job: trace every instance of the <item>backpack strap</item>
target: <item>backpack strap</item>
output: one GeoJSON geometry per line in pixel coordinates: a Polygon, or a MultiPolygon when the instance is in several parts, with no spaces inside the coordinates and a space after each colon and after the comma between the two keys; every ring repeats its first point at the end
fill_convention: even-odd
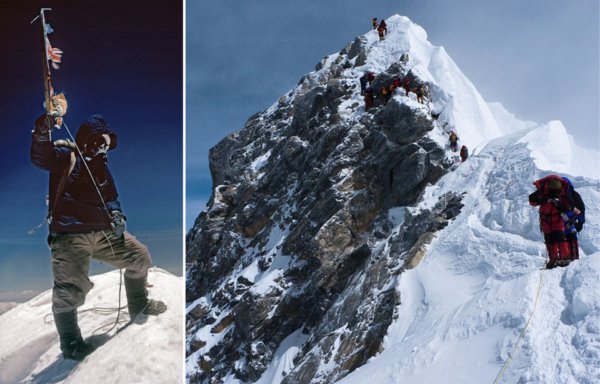
{"type": "MultiPolygon", "coordinates": [[[[58,201],[61,196],[67,181],[76,163],[76,156],[74,152],[70,152],[70,161],[69,166],[65,168],[58,185],[54,202],[53,207],[55,207],[58,201]]],[[[47,215],[43,221],[37,227],[27,233],[31,234],[41,227],[46,221],[49,225],[52,213],[52,211],[49,207],[47,215]]]]}
{"type": "MultiPolygon", "coordinates": [[[[75,153],[71,151],[70,162],[69,166],[64,171],[56,191],[55,201],[54,202],[53,207],[55,207],[58,201],[61,196],[67,181],[76,163],[76,158],[75,153]]],[[[49,209],[49,214],[50,216],[51,212],[49,209]]]]}

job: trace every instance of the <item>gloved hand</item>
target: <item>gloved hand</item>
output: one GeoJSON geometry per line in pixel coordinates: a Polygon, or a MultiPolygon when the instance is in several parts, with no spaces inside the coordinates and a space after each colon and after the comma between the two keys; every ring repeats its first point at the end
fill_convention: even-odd
{"type": "Polygon", "coordinates": [[[35,122],[35,129],[38,133],[45,134],[48,132],[53,130],[55,126],[56,122],[56,118],[47,113],[44,113],[44,114],[37,118],[35,122]]]}
{"type": "Polygon", "coordinates": [[[121,211],[115,210],[111,212],[112,219],[111,222],[112,232],[118,237],[122,236],[126,228],[126,218],[121,211]]]}
{"type": "Polygon", "coordinates": [[[581,231],[583,227],[583,223],[580,221],[576,221],[574,225],[575,225],[575,228],[577,232],[580,232],[581,231]]]}

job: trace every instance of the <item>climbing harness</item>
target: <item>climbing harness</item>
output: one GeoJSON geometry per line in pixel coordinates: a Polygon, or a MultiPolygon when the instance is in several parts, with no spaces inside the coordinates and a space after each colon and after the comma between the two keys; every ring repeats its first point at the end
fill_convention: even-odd
{"type": "Polygon", "coordinates": [[[494,383],[495,384],[499,383],[500,380],[508,365],[511,361],[527,329],[535,311],[540,292],[541,290],[544,272],[546,269],[548,258],[547,252],[546,254],[544,268],[541,274],[538,288],[532,311],[526,324],[510,356],[499,373],[494,383]]]}

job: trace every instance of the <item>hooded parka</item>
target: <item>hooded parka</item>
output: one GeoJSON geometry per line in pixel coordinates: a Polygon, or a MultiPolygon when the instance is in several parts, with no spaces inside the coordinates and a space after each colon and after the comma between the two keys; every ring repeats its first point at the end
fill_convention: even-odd
{"type": "MultiPolygon", "coordinates": [[[[36,124],[36,129],[32,135],[31,162],[37,167],[50,172],[49,189],[49,201],[52,218],[49,226],[51,233],[85,233],[111,229],[110,218],[100,198],[99,191],[109,211],[121,209],[114,180],[108,168],[106,155],[100,155],[90,158],[82,159],[76,152],[76,161],[61,195],[56,201],[56,191],[61,178],[65,170],[70,165],[71,149],[54,146],[49,133],[41,134],[37,125],[44,123],[43,119],[37,119],[36,124]],[[95,186],[85,165],[85,160],[94,178],[95,186]]],[[[106,134],[110,137],[109,151],[117,147],[117,136],[110,128],[101,115],[94,115],[83,121],[77,133],[75,140],[82,152],[86,143],[98,136],[106,134]]]]}

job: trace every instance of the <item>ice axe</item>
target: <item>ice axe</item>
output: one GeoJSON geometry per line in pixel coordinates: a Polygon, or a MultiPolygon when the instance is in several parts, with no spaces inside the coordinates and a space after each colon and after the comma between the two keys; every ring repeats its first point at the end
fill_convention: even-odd
{"type": "Polygon", "coordinates": [[[62,124],[62,116],[67,112],[67,102],[63,94],[54,95],[51,80],[51,75],[49,61],[51,61],[54,68],[58,70],[58,64],[61,61],[62,51],[56,48],[51,48],[48,38],[48,34],[52,32],[51,28],[45,21],[44,11],[49,11],[51,8],[41,8],[40,14],[31,21],[31,24],[39,18],[41,23],[40,34],[41,39],[42,61],[45,96],[45,104],[46,112],[58,118],[55,127],[59,128],[62,124]]]}

